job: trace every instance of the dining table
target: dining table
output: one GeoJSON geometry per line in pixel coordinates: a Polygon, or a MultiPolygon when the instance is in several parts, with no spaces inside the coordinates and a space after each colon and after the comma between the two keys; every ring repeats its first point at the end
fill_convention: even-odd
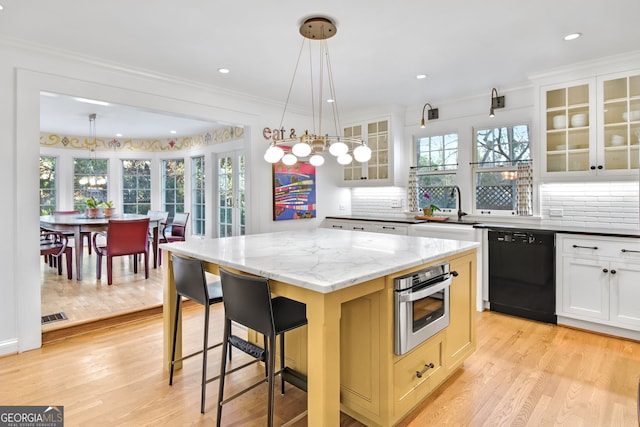
{"type": "Polygon", "coordinates": [[[98,217],[88,217],[83,213],[75,214],[57,214],[40,216],[40,228],[48,231],[73,232],[74,245],[75,251],[76,277],[79,282],[83,279],[83,242],[81,238],[83,232],[98,232],[107,230],[110,219],[129,220],[148,218],[150,219],[149,225],[153,238],[152,244],[153,248],[153,267],[157,268],[158,251],[159,229],[161,224],[165,219],[164,215],[152,213],[147,215],[139,214],[116,214],[109,217],[100,216],[98,217]]]}

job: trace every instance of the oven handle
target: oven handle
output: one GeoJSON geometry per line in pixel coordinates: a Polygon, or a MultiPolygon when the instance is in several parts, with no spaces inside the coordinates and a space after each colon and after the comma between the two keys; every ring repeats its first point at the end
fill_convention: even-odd
{"type": "Polygon", "coordinates": [[[452,275],[445,280],[435,285],[433,285],[417,292],[408,292],[397,295],[398,302],[410,302],[422,299],[432,294],[440,291],[451,285],[452,281],[452,275]]]}

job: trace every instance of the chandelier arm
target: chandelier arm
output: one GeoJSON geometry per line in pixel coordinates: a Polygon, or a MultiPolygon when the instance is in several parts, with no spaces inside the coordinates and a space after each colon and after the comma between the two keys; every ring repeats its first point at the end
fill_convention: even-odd
{"type": "Polygon", "coordinates": [[[301,56],[305,41],[305,39],[303,38],[296,63],[291,81],[284,108],[279,127],[279,129],[282,129],[285,115],[294,83],[300,61],[301,56]]]}
{"type": "Polygon", "coordinates": [[[311,44],[309,41],[309,60],[310,80],[311,98],[310,96],[311,101],[312,123],[312,128],[311,133],[316,135],[316,129],[315,106],[315,97],[313,71],[313,64],[312,53],[313,55],[311,44]]]}
{"type": "Polygon", "coordinates": [[[327,71],[329,83],[330,93],[333,100],[332,107],[334,123],[335,130],[338,137],[342,136],[341,135],[341,127],[339,119],[337,99],[335,93],[335,89],[330,57],[328,47],[325,52],[326,58],[328,71],[327,71]]]}
{"type": "Polygon", "coordinates": [[[318,130],[317,134],[321,136],[322,134],[322,123],[323,101],[323,96],[324,64],[324,60],[323,56],[326,49],[326,40],[321,40],[320,44],[319,55],[319,74],[318,97],[318,130]]]}

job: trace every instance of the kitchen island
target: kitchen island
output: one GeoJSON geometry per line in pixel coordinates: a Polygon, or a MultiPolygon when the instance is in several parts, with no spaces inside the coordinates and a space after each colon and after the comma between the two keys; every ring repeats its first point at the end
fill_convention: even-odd
{"type": "MultiPolygon", "coordinates": [[[[341,393],[346,396],[345,385],[341,386],[341,377],[347,370],[344,365],[353,363],[353,358],[341,351],[341,345],[352,343],[356,336],[350,336],[350,340],[341,339],[343,307],[373,296],[376,309],[368,312],[376,324],[364,327],[361,338],[376,352],[365,364],[375,378],[365,386],[373,396],[362,399],[365,403],[343,402],[342,410],[355,417],[372,424],[392,425],[420,402],[410,399],[392,408],[386,407],[387,395],[393,395],[398,387],[392,372],[396,364],[420,355],[420,347],[400,359],[393,354],[393,328],[388,325],[393,319],[393,308],[388,299],[393,296],[393,277],[413,271],[438,261],[458,258],[468,260],[463,266],[467,270],[458,276],[469,282],[462,291],[471,300],[460,309],[452,298],[452,324],[456,324],[456,311],[468,330],[461,340],[464,351],[448,351],[458,366],[474,347],[473,323],[473,300],[475,293],[475,249],[479,244],[471,242],[324,229],[269,233],[218,239],[199,239],[160,245],[163,250],[203,260],[208,271],[217,274],[219,266],[270,278],[272,292],[307,304],[308,325],[303,347],[297,355],[288,356],[308,377],[308,425],[338,426],[341,406],[341,393]],[[367,340],[366,330],[375,332],[376,336],[367,340]]],[[[176,293],[169,254],[164,265],[164,368],[169,369],[176,293]]],[[[428,386],[438,385],[450,374],[449,365],[443,365],[437,381],[428,386]]],[[[456,342],[456,337],[439,334],[436,347],[441,348],[447,341],[456,342]]],[[[426,390],[421,381],[408,388],[426,390]]],[[[346,389],[359,388],[359,384],[347,385],[346,389]]],[[[177,358],[181,353],[181,343],[179,338],[177,358]]]]}

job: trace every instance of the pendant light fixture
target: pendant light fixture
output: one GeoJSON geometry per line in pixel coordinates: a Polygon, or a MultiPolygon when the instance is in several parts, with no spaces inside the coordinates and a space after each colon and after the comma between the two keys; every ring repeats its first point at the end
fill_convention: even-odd
{"type": "Polygon", "coordinates": [[[89,161],[89,175],[81,177],[78,182],[81,185],[89,187],[102,186],[106,183],[106,178],[103,176],[99,176],[95,175],[94,170],[94,163],[97,161],[95,151],[97,147],[96,133],[95,126],[96,114],[94,113],[89,115],[91,144],[90,142],[90,153],[91,153],[89,161]]]}
{"type": "Polygon", "coordinates": [[[328,48],[326,40],[336,35],[337,29],[333,21],[325,17],[312,17],[304,21],[301,25],[299,31],[303,38],[296,65],[287,97],[279,128],[284,133],[283,122],[304,47],[308,43],[309,51],[309,63],[311,64],[313,45],[317,48],[319,69],[316,75],[311,69],[311,92],[309,98],[311,102],[312,118],[312,126],[299,137],[286,138],[272,140],[264,155],[264,159],[270,163],[275,163],[281,160],[288,165],[294,164],[301,158],[307,158],[312,165],[319,166],[325,162],[326,152],[336,157],[338,162],[343,165],[350,164],[354,159],[359,162],[367,162],[371,157],[371,150],[364,140],[349,137],[335,136],[341,134],[341,127],[338,116],[338,109],[328,48]],[[328,98],[333,115],[333,123],[336,135],[331,135],[323,131],[323,104],[325,84],[325,72],[328,86],[328,98]],[[317,79],[317,88],[314,93],[314,74],[317,79]],[[318,105],[316,112],[315,102],[316,92],[318,105]]]}

